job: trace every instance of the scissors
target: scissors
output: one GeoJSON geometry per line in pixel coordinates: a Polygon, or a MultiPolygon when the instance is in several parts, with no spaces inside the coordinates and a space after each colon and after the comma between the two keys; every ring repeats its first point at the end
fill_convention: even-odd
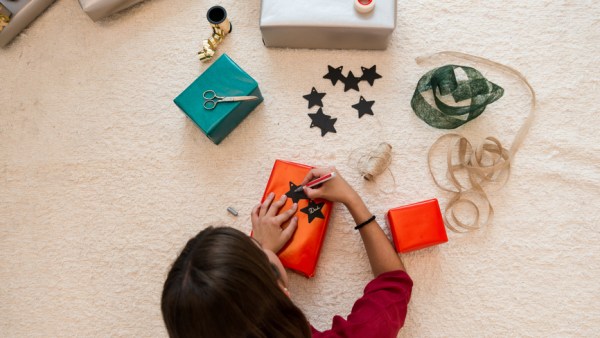
{"type": "Polygon", "coordinates": [[[203,97],[205,100],[203,106],[206,110],[211,110],[215,108],[218,103],[223,102],[231,102],[251,100],[256,100],[259,98],[256,96],[241,96],[223,97],[217,96],[214,90],[207,90],[203,92],[203,97]]]}

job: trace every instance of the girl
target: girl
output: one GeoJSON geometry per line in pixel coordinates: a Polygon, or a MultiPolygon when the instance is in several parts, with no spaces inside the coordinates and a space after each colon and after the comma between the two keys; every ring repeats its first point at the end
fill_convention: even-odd
{"type": "Polygon", "coordinates": [[[170,337],[379,337],[395,337],[404,323],[413,283],[405,271],[401,260],[359,195],[333,168],[317,168],[310,171],[303,181],[303,185],[314,179],[333,171],[337,174],[335,178],[314,189],[305,187],[305,193],[311,199],[323,199],[344,204],[357,224],[375,279],[368,283],[361,298],[356,301],[349,316],[345,319],[339,316],[334,316],[331,329],[320,332],[311,326],[302,312],[291,300],[287,288],[287,274],[276,254],[292,236],[297,227],[296,204],[286,211],[279,213],[286,200],[285,195],[274,201],[273,193],[253,209],[251,215],[253,234],[252,238],[235,229],[226,227],[218,228],[209,227],[190,240],[174,263],[165,282],[162,297],[162,314],[170,337]],[[291,219],[289,226],[283,230],[281,226],[291,219]]]}

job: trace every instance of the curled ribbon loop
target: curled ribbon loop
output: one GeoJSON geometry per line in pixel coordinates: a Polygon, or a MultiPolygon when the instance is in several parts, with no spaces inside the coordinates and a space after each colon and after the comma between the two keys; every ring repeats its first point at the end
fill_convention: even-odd
{"type": "Polygon", "coordinates": [[[494,212],[493,208],[485,191],[484,187],[491,183],[498,183],[502,185],[507,181],[510,174],[510,158],[508,150],[495,138],[489,137],[474,150],[470,142],[463,136],[456,134],[448,134],[439,138],[431,147],[428,154],[428,164],[430,173],[436,185],[442,189],[454,194],[447,206],[445,214],[446,226],[454,232],[465,232],[458,229],[474,230],[488,224],[492,217],[494,212]],[[434,150],[438,148],[443,142],[448,144],[446,156],[446,175],[451,187],[444,186],[435,175],[432,169],[432,162],[434,150]],[[468,206],[474,211],[474,221],[470,223],[460,221],[455,211],[468,206]],[[487,207],[487,216],[485,222],[481,225],[480,218],[482,213],[474,199],[483,200],[487,207]],[[462,184],[456,176],[463,170],[468,178],[468,185],[462,184]],[[452,159],[457,159],[456,163],[452,159]]]}
{"type": "Polygon", "coordinates": [[[432,70],[425,74],[419,81],[411,101],[411,105],[416,115],[432,127],[443,129],[454,129],[478,117],[485,109],[487,105],[492,103],[502,97],[504,90],[499,86],[487,80],[479,71],[470,67],[454,65],[447,65],[432,70]],[[422,94],[431,91],[435,102],[435,107],[428,102],[422,94]],[[455,104],[446,104],[442,98],[450,95],[455,104]]]}
{"type": "Polygon", "coordinates": [[[530,112],[514,139],[510,149],[506,149],[497,138],[489,136],[474,150],[468,139],[458,134],[446,134],[437,139],[431,147],[428,154],[428,167],[435,184],[441,189],[453,194],[449,201],[444,214],[446,227],[455,232],[466,232],[478,229],[490,223],[493,218],[494,210],[487,194],[483,188],[495,183],[501,187],[509,180],[511,164],[532,123],[536,107],[536,98],[534,90],[523,75],[515,69],[490,60],[462,53],[446,51],[434,54],[425,58],[416,58],[419,64],[430,58],[441,56],[451,56],[475,62],[483,63],[517,77],[527,88],[531,96],[530,112]],[[448,143],[446,158],[446,176],[451,186],[444,186],[436,176],[432,169],[433,152],[443,143],[448,143]],[[474,214],[471,222],[462,222],[457,215],[457,210],[462,208],[471,208],[474,214]],[[487,216],[482,224],[481,217],[482,213],[475,200],[483,201],[487,211],[487,216]],[[456,176],[461,170],[468,178],[469,186],[462,184],[456,176]]]}
{"type": "Polygon", "coordinates": [[[202,61],[207,61],[211,59],[215,55],[218,45],[222,42],[223,38],[227,35],[228,31],[223,30],[217,25],[211,25],[213,31],[212,35],[209,39],[203,40],[202,45],[202,49],[198,53],[199,59],[202,61]]]}

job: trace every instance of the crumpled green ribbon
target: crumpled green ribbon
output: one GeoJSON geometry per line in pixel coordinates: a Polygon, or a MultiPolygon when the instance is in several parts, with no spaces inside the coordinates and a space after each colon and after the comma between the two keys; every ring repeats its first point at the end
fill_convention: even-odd
{"type": "Polygon", "coordinates": [[[499,86],[489,81],[476,69],[470,67],[455,65],[447,65],[434,69],[425,74],[419,81],[411,101],[411,105],[416,115],[432,127],[443,129],[454,129],[474,119],[484,111],[487,105],[492,103],[502,97],[504,90],[499,86]],[[429,91],[433,90],[433,95],[437,108],[425,100],[422,93],[429,91]],[[443,102],[439,97],[451,94],[457,105],[449,105],[443,102]],[[457,79],[456,72],[459,67],[466,75],[468,79],[457,79]],[[469,100],[466,105],[460,105],[460,101],[469,100]]]}

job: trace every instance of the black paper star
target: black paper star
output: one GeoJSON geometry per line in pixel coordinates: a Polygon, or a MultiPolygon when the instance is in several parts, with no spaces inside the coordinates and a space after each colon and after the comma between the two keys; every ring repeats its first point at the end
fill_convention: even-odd
{"type": "Polygon", "coordinates": [[[344,84],[345,84],[344,90],[345,92],[351,89],[356,89],[354,90],[359,91],[358,82],[359,84],[360,78],[355,77],[352,72],[351,70],[348,75],[344,80],[344,84]]]}
{"type": "Polygon", "coordinates": [[[301,208],[301,212],[307,214],[309,223],[311,223],[312,222],[314,218],[319,218],[323,219],[325,218],[323,213],[322,212],[323,207],[325,204],[325,202],[320,203],[316,203],[312,200],[310,200],[308,206],[302,209],[301,208]]]}
{"type": "Polygon", "coordinates": [[[377,73],[376,72],[376,65],[375,65],[370,68],[361,67],[363,74],[360,79],[362,81],[367,81],[372,87],[373,85],[375,80],[383,77],[377,73]]]}
{"type": "Polygon", "coordinates": [[[310,127],[311,128],[316,127],[320,127],[322,136],[324,136],[327,132],[331,132],[336,133],[334,125],[337,120],[337,118],[332,119],[330,115],[325,115],[320,107],[317,113],[310,114],[312,113],[308,114],[312,121],[310,127]]]}
{"type": "Polygon", "coordinates": [[[331,81],[333,86],[334,85],[335,86],[340,79],[343,83],[344,81],[344,77],[342,73],[343,66],[342,66],[335,68],[329,65],[328,66],[328,72],[323,78],[332,80],[331,81]]]}
{"type": "Polygon", "coordinates": [[[294,191],[300,186],[295,185],[294,183],[290,181],[289,183],[290,189],[285,195],[289,198],[291,198],[294,203],[299,203],[297,202],[301,199],[309,199],[306,195],[303,190],[302,190],[298,192],[294,191]]]}
{"type": "Polygon", "coordinates": [[[366,101],[363,96],[361,96],[359,101],[360,102],[351,106],[358,111],[359,118],[366,114],[373,115],[372,107],[375,102],[376,101],[366,101]]]}
{"type": "Polygon", "coordinates": [[[308,102],[308,108],[310,108],[316,105],[322,107],[323,107],[322,98],[327,94],[325,93],[320,93],[313,87],[310,94],[305,95],[302,97],[309,101],[308,102]]]}

